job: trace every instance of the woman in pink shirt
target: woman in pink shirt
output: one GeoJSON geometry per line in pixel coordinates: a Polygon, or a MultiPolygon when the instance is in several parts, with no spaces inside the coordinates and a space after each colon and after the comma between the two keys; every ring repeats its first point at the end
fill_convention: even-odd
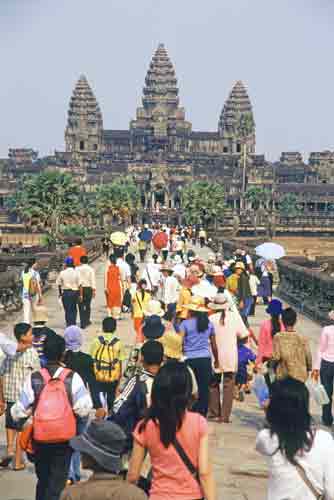
{"type": "Polygon", "coordinates": [[[334,311],[330,311],[329,315],[328,315],[331,322],[331,325],[324,327],[321,334],[318,353],[312,375],[315,380],[318,380],[320,375],[321,382],[325,389],[330,400],[328,404],[322,406],[322,422],[324,426],[332,427],[333,423],[332,404],[334,376],[334,311]]]}
{"type": "Polygon", "coordinates": [[[265,312],[270,315],[270,319],[265,320],[261,323],[259,336],[258,341],[258,350],[256,362],[258,366],[267,361],[271,359],[273,354],[273,337],[279,332],[283,331],[284,327],[281,320],[282,306],[281,300],[273,299],[270,303],[265,312]]]}
{"type": "Polygon", "coordinates": [[[164,365],[156,376],[152,387],[151,406],[148,411],[147,417],[138,424],[134,432],[134,446],[129,469],[128,480],[134,484],[138,481],[147,449],[150,456],[153,476],[150,492],[150,500],[198,500],[204,497],[208,500],[216,500],[215,485],[211,465],[209,461],[208,438],[208,428],[206,419],[199,414],[188,411],[192,390],[191,376],[185,364],[171,360],[164,365]]]}

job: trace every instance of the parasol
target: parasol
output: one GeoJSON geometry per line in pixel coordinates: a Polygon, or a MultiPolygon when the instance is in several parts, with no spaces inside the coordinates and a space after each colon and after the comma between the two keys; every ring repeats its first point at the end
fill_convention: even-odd
{"type": "Polygon", "coordinates": [[[197,296],[203,298],[212,299],[217,293],[217,288],[213,285],[212,285],[208,282],[202,280],[199,284],[192,287],[192,294],[193,296],[197,296]]]}
{"type": "Polygon", "coordinates": [[[119,232],[113,232],[110,236],[110,241],[111,241],[113,245],[120,246],[124,246],[128,240],[128,236],[123,232],[117,231],[119,232]]]}
{"type": "Polygon", "coordinates": [[[153,235],[151,231],[147,229],[145,229],[139,233],[139,239],[143,241],[151,241],[153,235]]]}
{"type": "Polygon", "coordinates": [[[153,237],[152,241],[155,248],[155,249],[160,250],[166,246],[168,242],[168,235],[164,232],[157,232],[153,237]]]}
{"type": "Polygon", "coordinates": [[[281,258],[285,256],[286,254],[285,249],[280,245],[275,243],[269,242],[263,244],[258,246],[255,250],[257,255],[267,260],[276,260],[281,258]]]}

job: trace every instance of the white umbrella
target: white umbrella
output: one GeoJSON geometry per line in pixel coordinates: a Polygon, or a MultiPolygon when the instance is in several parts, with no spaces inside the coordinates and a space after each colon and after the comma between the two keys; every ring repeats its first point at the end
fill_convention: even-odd
{"type": "Polygon", "coordinates": [[[258,246],[255,250],[257,255],[267,260],[276,260],[281,258],[285,256],[286,254],[285,249],[280,245],[275,243],[269,242],[263,244],[258,246]]]}

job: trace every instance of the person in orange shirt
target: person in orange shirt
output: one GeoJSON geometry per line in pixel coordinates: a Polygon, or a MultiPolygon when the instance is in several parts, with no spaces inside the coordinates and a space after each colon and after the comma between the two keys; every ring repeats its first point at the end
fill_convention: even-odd
{"type": "Polygon", "coordinates": [[[75,241],[75,245],[70,248],[68,252],[68,257],[72,257],[75,267],[76,267],[80,266],[81,262],[80,261],[81,257],[87,255],[87,251],[86,250],[82,245],[82,241],[83,240],[79,239],[75,241]]]}

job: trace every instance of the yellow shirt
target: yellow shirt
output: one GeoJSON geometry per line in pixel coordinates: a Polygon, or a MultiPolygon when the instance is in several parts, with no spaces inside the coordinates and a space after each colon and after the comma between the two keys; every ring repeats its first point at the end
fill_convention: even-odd
{"type": "MultiPolygon", "coordinates": [[[[93,341],[90,347],[90,355],[93,356],[97,349],[100,345],[99,336],[103,336],[107,342],[111,342],[111,340],[115,337],[119,338],[116,333],[105,333],[101,332],[93,341]]],[[[125,352],[123,344],[121,340],[119,340],[114,346],[115,358],[119,359],[120,361],[124,361],[126,358],[125,352]]]]}
{"type": "Polygon", "coordinates": [[[227,278],[226,282],[226,286],[228,290],[229,291],[234,295],[236,295],[238,289],[238,285],[239,277],[237,274],[233,274],[227,278]]]}
{"type": "Polygon", "coordinates": [[[144,297],[142,297],[142,295],[141,291],[136,291],[132,300],[132,316],[135,318],[143,318],[144,315],[143,312],[146,308],[148,304],[151,299],[151,295],[147,292],[144,293],[144,297]]]}
{"type": "Polygon", "coordinates": [[[178,317],[182,319],[187,319],[189,310],[184,307],[186,305],[190,304],[192,295],[190,290],[188,288],[182,287],[180,291],[179,298],[177,305],[177,309],[176,309],[178,317]]]}

